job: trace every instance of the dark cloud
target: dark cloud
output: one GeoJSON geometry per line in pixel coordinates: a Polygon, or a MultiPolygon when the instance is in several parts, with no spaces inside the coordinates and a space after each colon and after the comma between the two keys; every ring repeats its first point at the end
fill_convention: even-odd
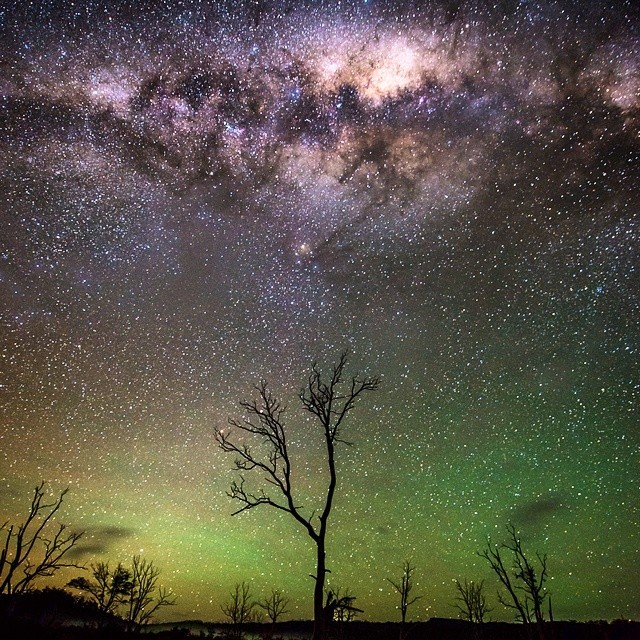
{"type": "Polygon", "coordinates": [[[567,501],[558,496],[552,496],[530,502],[516,507],[513,518],[516,525],[522,528],[533,527],[546,523],[557,513],[568,508],[567,501]]]}
{"type": "Polygon", "coordinates": [[[106,560],[110,554],[113,545],[121,541],[133,537],[136,533],[135,529],[115,526],[91,526],[83,529],[84,533],[77,546],[73,548],[69,554],[70,558],[79,561],[91,557],[102,557],[106,560]]]}

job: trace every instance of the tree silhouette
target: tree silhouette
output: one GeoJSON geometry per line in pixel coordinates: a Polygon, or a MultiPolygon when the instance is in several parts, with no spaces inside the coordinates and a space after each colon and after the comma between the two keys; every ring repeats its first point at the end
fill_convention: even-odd
{"type": "Polygon", "coordinates": [[[257,606],[263,609],[273,624],[277,622],[278,618],[287,613],[287,608],[289,601],[279,590],[272,590],[269,596],[265,597],[262,601],[257,602],[257,606]]]}
{"type": "Polygon", "coordinates": [[[257,603],[253,601],[250,592],[250,585],[244,581],[236,584],[234,590],[230,595],[229,601],[221,606],[222,611],[229,620],[234,626],[234,631],[231,636],[238,638],[242,637],[242,626],[247,622],[251,621],[254,609],[257,603]]]}
{"type": "Polygon", "coordinates": [[[404,635],[405,626],[408,607],[414,603],[423,596],[417,596],[411,597],[410,594],[413,588],[413,583],[412,576],[415,570],[415,567],[410,560],[406,560],[403,565],[403,571],[400,581],[396,581],[387,579],[397,592],[400,598],[401,623],[400,634],[401,639],[404,635]]]}
{"type": "Polygon", "coordinates": [[[132,587],[132,573],[119,562],[115,569],[111,570],[108,562],[98,562],[89,566],[94,580],[89,580],[83,576],[72,579],[67,586],[77,589],[89,595],[90,599],[94,602],[101,613],[114,614],[119,605],[124,603],[132,587]]]}
{"type": "Polygon", "coordinates": [[[340,588],[335,589],[329,589],[326,594],[325,604],[324,606],[327,623],[335,622],[340,623],[353,621],[358,613],[363,613],[362,609],[357,608],[354,604],[356,596],[352,595],[348,588],[342,593],[340,588]]]}
{"type": "Polygon", "coordinates": [[[539,567],[538,571],[524,552],[520,538],[513,524],[508,523],[506,527],[509,537],[509,542],[499,545],[494,545],[488,537],[486,548],[477,554],[488,561],[492,569],[507,592],[506,596],[501,592],[497,592],[500,603],[516,612],[516,617],[526,625],[529,631],[533,622],[537,625],[539,638],[544,636],[544,623],[543,604],[549,595],[544,586],[547,578],[547,555],[536,552],[539,567]],[[508,552],[511,556],[511,566],[506,567],[503,552],[508,552]]]}
{"type": "Polygon", "coordinates": [[[480,624],[484,622],[485,614],[491,611],[486,602],[486,596],[484,593],[484,579],[478,583],[469,581],[465,578],[462,584],[458,579],[455,582],[458,595],[455,599],[459,604],[455,605],[464,618],[470,622],[480,624]]]}
{"type": "Polygon", "coordinates": [[[69,489],[62,491],[59,497],[51,502],[47,502],[45,496],[46,483],[44,481],[35,487],[28,515],[23,523],[16,526],[5,522],[0,528],[5,537],[0,552],[0,594],[20,594],[32,588],[36,579],[53,576],[61,568],[84,568],[73,562],[68,562],[64,559],[84,534],[69,532],[64,524],[52,527],[54,517],[60,508],[69,489]]]}
{"type": "Polygon", "coordinates": [[[314,362],[306,385],[298,395],[303,408],[315,417],[323,437],[329,477],[323,505],[308,516],[302,514],[302,506],[297,503],[292,482],[292,466],[289,451],[289,444],[283,418],[286,408],[271,393],[265,381],[257,386],[258,399],[240,404],[250,416],[241,421],[229,420],[232,427],[253,437],[269,449],[265,456],[254,454],[249,444],[239,444],[232,440],[230,434],[218,428],[214,434],[222,451],[236,454],[234,469],[241,472],[239,482],[233,481],[228,495],[242,504],[234,515],[261,505],[265,505],[288,513],[304,528],[316,547],[316,570],[313,600],[314,618],[313,640],[323,640],[326,636],[326,625],[323,614],[323,597],[327,571],[326,560],[326,543],[327,527],[337,483],[337,474],[335,460],[335,447],[337,443],[347,443],[342,437],[343,422],[354,407],[359,395],[378,388],[379,378],[354,376],[347,380],[344,378],[348,352],[344,351],[326,379],[314,362]],[[255,471],[262,474],[269,490],[262,488],[255,492],[246,488],[243,472],[255,471]]]}
{"type": "Polygon", "coordinates": [[[106,614],[118,614],[126,623],[129,630],[135,630],[148,623],[157,610],[162,607],[173,605],[175,600],[170,592],[156,584],[160,573],[153,563],[136,554],[132,561],[132,569],[127,569],[121,562],[111,571],[108,563],[100,562],[91,565],[93,580],[82,577],[73,578],[68,584],[68,586],[87,593],[100,612],[106,614]]]}
{"type": "Polygon", "coordinates": [[[154,614],[162,607],[175,605],[175,597],[165,588],[157,584],[160,571],[152,561],[148,561],[137,554],[132,560],[131,579],[130,589],[126,596],[124,613],[123,617],[131,629],[138,629],[149,622],[154,614]]]}
{"type": "Polygon", "coordinates": [[[337,640],[342,640],[346,634],[346,624],[354,620],[358,613],[363,613],[362,609],[357,608],[354,604],[356,596],[352,595],[349,589],[345,589],[344,592],[339,588],[327,590],[324,607],[325,626],[328,629],[332,627],[334,631],[332,635],[337,640]]]}

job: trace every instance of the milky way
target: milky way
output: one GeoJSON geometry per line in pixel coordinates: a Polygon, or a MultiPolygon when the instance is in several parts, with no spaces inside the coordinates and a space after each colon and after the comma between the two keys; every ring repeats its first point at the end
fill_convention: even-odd
{"type": "Polygon", "coordinates": [[[568,619],[640,618],[639,352],[640,16],[633,2],[370,2],[171,2],[3,3],[0,14],[0,520],[18,521],[40,479],[57,491],[69,486],[63,517],[72,528],[86,531],[79,561],[125,561],[140,550],[157,563],[179,602],[165,617],[221,619],[220,606],[236,582],[250,580],[256,597],[279,587],[291,599],[290,618],[310,618],[312,548],[294,522],[260,509],[234,517],[227,491],[233,462],[215,446],[213,430],[239,414],[239,404],[262,378],[287,402],[303,500],[311,506],[322,487],[321,459],[295,397],[314,360],[329,365],[347,347],[352,369],[380,376],[383,384],[351,414],[350,446],[339,453],[341,479],[329,540],[330,583],[351,590],[369,620],[398,619],[390,579],[412,558],[421,599],[411,610],[414,619],[454,615],[454,579],[485,579],[496,619],[511,619],[497,604],[494,579],[476,552],[513,521],[529,549],[548,552],[555,616],[568,619]]]}

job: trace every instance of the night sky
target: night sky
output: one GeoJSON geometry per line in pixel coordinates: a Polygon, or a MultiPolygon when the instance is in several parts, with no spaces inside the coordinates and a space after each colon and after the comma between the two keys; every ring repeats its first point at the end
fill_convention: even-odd
{"type": "Polygon", "coordinates": [[[237,581],[250,581],[256,598],[278,587],[291,599],[289,618],[311,618],[312,541],[290,517],[263,507],[232,517],[236,505],[227,496],[234,460],[217,448],[213,430],[242,415],[240,404],[263,378],[286,404],[300,500],[312,512],[325,482],[321,444],[296,398],[315,360],[325,369],[349,348],[348,372],[380,376],[380,389],[365,395],[350,416],[338,456],[339,486],[328,538],[329,586],[350,589],[368,620],[399,620],[392,585],[408,557],[416,565],[414,593],[425,596],[409,609],[409,619],[456,615],[454,579],[486,580],[493,619],[513,619],[496,601],[497,581],[478,554],[488,538],[504,542],[506,522],[514,522],[528,550],[547,552],[555,619],[640,619],[640,15],[636,3],[519,0],[451,2],[127,2],[3,1],[0,10],[0,520],[22,521],[35,486],[46,479],[53,494],[70,487],[58,520],[86,533],[75,560],[125,562],[138,552],[161,568],[161,582],[179,598],[160,618],[222,620],[221,606],[237,581]]]}

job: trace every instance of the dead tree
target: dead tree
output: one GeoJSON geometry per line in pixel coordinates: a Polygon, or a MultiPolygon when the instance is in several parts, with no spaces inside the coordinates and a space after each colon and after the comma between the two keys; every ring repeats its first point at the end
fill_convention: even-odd
{"type": "Polygon", "coordinates": [[[230,594],[230,598],[228,602],[221,606],[222,611],[234,627],[232,636],[238,638],[242,638],[242,628],[244,624],[251,621],[256,604],[252,599],[250,592],[250,585],[244,581],[235,585],[234,591],[230,594]]]}
{"type": "Polygon", "coordinates": [[[358,613],[363,613],[362,609],[357,608],[354,604],[356,597],[350,593],[350,589],[346,589],[342,594],[340,588],[334,590],[330,589],[327,591],[324,608],[325,612],[325,617],[328,625],[332,622],[341,623],[350,622],[355,619],[358,613]]]}
{"type": "Polygon", "coordinates": [[[125,568],[120,562],[112,571],[108,562],[99,562],[90,565],[92,581],[83,576],[75,578],[68,582],[67,586],[86,593],[95,604],[100,612],[104,614],[115,614],[118,607],[124,604],[132,588],[132,575],[130,570],[125,568]]]}
{"type": "Polygon", "coordinates": [[[50,503],[45,500],[45,481],[35,487],[28,515],[23,523],[16,526],[5,522],[0,528],[5,537],[0,550],[0,594],[20,594],[32,588],[35,579],[52,576],[61,568],[84,568],[73,562],[68,562],[65,558],[76,545],[84,533],[69,532],[64,524],[53,525],[53,521],[62,504],[68,489],[62,491],[59,497],[50,503]]]}
{"type": "Polygon", "coordinates": [[[272,590],[270,595],[266,597],[261,601],[257,602],[257,605],[265,611],[268,617],[274,625],[281,616],[287,613],[287,607],[289,600],[278,590],[272,590]]]}
{"type": "Polygon", "coordinates": [[[240,480],[233,482],[228,495],[241,505],[234,515],[261,505],[265,505],[290,514],[308,534],[316,547],[316,566],[313,602],[314,616],[313,640],[322,640],[327,636],[323,613],[323,596],[327,570],[326,561],[326,541],[328,521],[337,484],[337,474],[335,460],[335,448],[338,443],[347,443],[342,437],[343,422],[362,393],[377,389],[379,378],[354,376],[345,381],[345,369],[348,353],[344,351],[326,379],[314,362],[306,385],[299,394],[302,408],[314,416],[324,441],[328,478],[323,504],[309,515],[304,515],[302,506],[297,503],[292,480],[292,468],[287,435],[283,420],[286,407],[272,395],[265,381],[256,387],[259,396],[257,400],[240,403],[249,415],[241,421],[230,420],[231,426],[267,446],[268,453],[263,456],[254,453],[249,444],[240,444],[231,439],[231,434],[219,429],[214,433],[221,450],[236,454],[235,469],[240,472],[240,480]],[[252,471],[262,474],[266,486],[254,491],[246,488],[243,473],[252,471]]]}
{"type": "Polygon", "coordinates": [[[107,562],[100,562],[91,565],[92,580],[83,576],[72,579],[66,586],[83,591],[96,605],[98,610],[104,614],[117,615],[124,620],[128,629],[133,632],[149,622],[154,614],[162,607],[173,605],[175,600],[170,592],[157,584],[160,571],[153,563],[137,555],[133,557],[131,570],[120,563],[112,570],[107,562]]]}
{"type": "Polygon", "coordinates": [[[423,596],[417,596],[411,597],[410,594],[413,588],[413,584],[412,575],[415,571],[415,567],[410,560],[406,560],[403,565],[403,572],[400,581],[396,581],[387,579],[397,592],[400,598],[400,602],[399,606],[401,614],[401,623],[404,628],[408,608],[423,596]]]}
{"type": "Polygon", "coordinates": [[[354,604],[356,598],[347,588],[342,594],[340,588],[334,589],[329,589],[326,594],[324,609],[325,624],[327,629],[333,629],[331,636],[336,638],[336,640],[343,640],[347,634],[346,632],[348,623],[355,619],[358,613],[363,613],[362,609],[357,608],[354,604]]]}
{"type": "Polygon", "coordinates": [[[455,582],[458,595],[455,599],[459,604],[455,605],[464,618],[472,623],[482,624],[487,613],[491,611],[486,602],[486,597],[484,593],[484,579],[478,583],[470,582],[465,578],[462,584],[458,579],[455,582]]]}
{"type": "Polygon", "coordinates": [[[544,634],[544,616],[543,609],[544,603],[549,595],[544,586],[547,578],[547,555],[536,552],[539,567],[538,571],[527,556],[524,550],[519,536],[513,524],[509,523],[506,527],[509,537],[509,542],[499,545],[493,545],[489,538],[486,548],[477,554],[487,560],[507,593],[498,592],[498,601],[506,607],[515,611],[517,619],[531,629],[532,622],[536,624],[540,639],[544,634]],[[507,567],[503,555],[505,553],[511,556],[511,565],[507,567]]]}
{"type": "Polygon", "coordinates": [[[160,571],[152,561],[148,561],[137,554],[132,561],[130,589],[126,595],[124,612],[123,616],[130,630],[137,630],[149,623],[153,615],[161,608],[174,605],[176,600],[172,593],[163,587],[157,584],[160,571]]]}

